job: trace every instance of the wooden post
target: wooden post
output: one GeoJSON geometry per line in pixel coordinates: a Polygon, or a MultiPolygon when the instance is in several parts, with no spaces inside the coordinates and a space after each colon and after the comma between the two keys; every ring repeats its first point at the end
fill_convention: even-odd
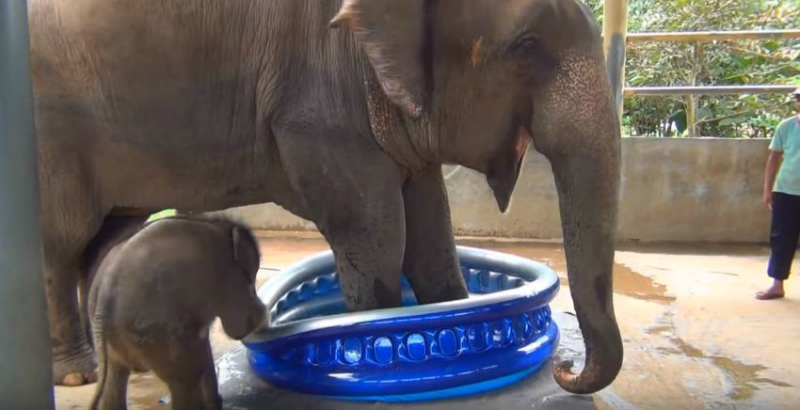
{"type": "MultiPolygon", "coordinates": [[[[698,136],[697,119],[697,110],[700,97],[689,93],[687,103],[687,123],[688,135],[690,138],[694,138],[698,136]]],[[[703,42],[697,40],[694,44],[691,76],[690,78],[691,86],[697,86],[699,76],[702,70],[703,56],[703,42]]]]}
{"type": "Polygon", "coordinates": [[[607,64],[608,75],[610,81],[615,102],[618,108],[618,114],[621,122],[624,106],[623,93],[623,89],[625,82],[625,74],[626,52],[628,8],[627,0],[605,0],[603,30],[604,48],[607,64]]]}
{"type": "Polygon", "coordinates": [[[11,409],[53,409],[54,405],[51,353],[42,269],[39,216],[38,173],[30,71],[30,53],[27,5],[27,0],[1,0],[0,5],[0,330],[0,407],[11,409]]]}

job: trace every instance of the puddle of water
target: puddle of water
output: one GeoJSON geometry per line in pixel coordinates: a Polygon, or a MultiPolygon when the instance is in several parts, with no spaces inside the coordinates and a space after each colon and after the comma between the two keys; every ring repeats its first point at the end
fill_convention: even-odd
{"type": "Polygon", "coordinates": [[[794,387],[787,383],[759,376],[759,374],[768,368],[761,365],[749,365],[727,357],[707,355],[697,348],[688,343],[676,334],[674,326],[671,322],[673,313],[667,311],[664,319],[671,323],[654,326],[646,329],[646,333],[665,336],[675,347],[657,347],[656,351],[666,355],[678,355],[697,360],[701,360],[709,362],[722,371],[731,385],[731,389],[726,395],[731,399],[738,402],[751,400],[759,389],[758,384],[767,384],[779,387],[794,387]]]}
{"type": "Polygon", "coordinates": [[[730,398],[736,401],[746,401],[752,399],[755,392],[759,390],[757,383],[768,384],[779,387],[793,387],[790,384],[762,377],[758,377],[759,373],[769,368],[761,365],[748,365],[736,360],[725,357],[717,356],[707,356],[700,350],[692,346],[679,337],[675,336],[671,340],[682,354],[690,358],[708,360],[725,373],[734,386],[728,394],[730,398]]]}
{"type": "Polygon", "coordinates": [[[245,372],[238,370],[233,355],[227,355],[215,362],[218,384],[223,385],[231,380],[244,378],[245,372]]]}
{"type": "MultiPolygon", "coordinates": [[[[562,286],[569,286],[566,277],[567,267],[564,252],[560,244],[538,243],[525,244],[496,241],[474,240],[458,240],[459,244],[504,252],[538,261],[546,264],[559,273],[562,286]]],[[[613,273],[614,277],[614,292],[636,299],[652,302],[668,303],[674,301],[675,297],[667,295],[667,286],[655,283],[652,279],[634,271],[626,266],[619,264],[615,264],[613,273]]]]}
{"type": "Polygon", "coordinates": [[[614,284],[615,292],[637,299],[652,302],[668,303],[677,300],[674,296],[667,295],[667,286],[655,282],[650,278],[634,271],[625,265],[614,264],[614,284]]]}
{"type": "Polygon", "coordinates": [[[640,410],[640,408],[627,401],[614,391],[613,385],[593,395],[593,399],[595,400],[595,408],[598,410],[640,410]]]}

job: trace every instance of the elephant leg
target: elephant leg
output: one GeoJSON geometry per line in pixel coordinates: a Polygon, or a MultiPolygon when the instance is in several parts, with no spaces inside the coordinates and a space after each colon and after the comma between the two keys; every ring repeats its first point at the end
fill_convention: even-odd
{"type": "Polygon", "coordinates": [[[97,377],[96,370],[97,365],[86,333],[82,327],[78,299],[78,284],[86,274],[85,253],[92,239],[100,231],[106,212],[94,197],[91,179],[82,169],[79,161],[65,160],[61,154],[57,161],[44,150],[40,154],[40,180],[43,263],[52,350],[54,383],[75,386],[95,381],[97,377]]]}
{"type": "Polygon", "coordinates": [[[359,311],[400,306],[402,300],[400,279],[405,243],[405,220],[402,193],[403,176],[400,168],[391,158],[373,145],[349,138],[300,132],[308,127],[301,123],[277,123],[276,137],[285,173],[293,190],[293,196],[283,198],[276,193],[277,203],[290,203],[304,215],[315,222],[334,252],[339,277],[348,310],[359,311]],[[312,160],[310,152],[317,152],[312,160]]]}
{"type": "MultiPolygon", "coordinates": [[[[54,383],[73,386],[82,385],[96,380],[96,364],[93,351],[88,341],[87,334],[82,328],[77,295],[78,285],[83,272],[82,259],[82,251],[91,238],[90,234],[64,232],[60,234],[54,231],[57,225],[48,224],[47,217],[43,217],[44,270],[46,295],[50,327],[50,335],[52,343],[54,383]]],[[[89,218],[83,228],[92,229],[89,218]]],[[[98,219],[96,226],[98,229],[100,224],[98,219]]]]}
{"type": "Polygon", "coordinates": [[[206,360],[201,382],[205,406],[206,410],[218,410],[222,408],[222,400],[218,390],[218,383],[215,366],[211,349],[210,343],[207,343],[205,356],[206,360]]]}
{"type": "Polygon", "coordinates": [[[328,240],[334,252],[340,281],[349,311],[360,311],[384,308],[397,307],[401,305],[401,283],[400,279],[405,240],[405,226],[401,193],[398,185],[388,189],[376,187],[376,202],[367,204],[361,210],[353,204],[342,204],[329,221],[323,222],[321,229],[328,240]]]}
{"type": "Polygon", "coordinates": [[[150,346],[147,349],[155,349],[147,355],[147,363],[159,378],[165,381],[169,388],[172,399],[172,409],[177,410],[187,410],[218,409],[221,401],[217,392],[217,384],[212,353],[208,339],[188,339],[177,337],[168,342],[150,346]],[[208,401],[212,396],[216,396],[214,400],[208,401]]]}
{"type": "Polygon", "coordinates": [[[80,310],[81,325],[89,341],[92,342],[91,325],[88,313],[88,296],[96,271],[103,259],[112,248],[129,237],[137,231],[148,218],[147,216],[135,216],[107,215],[99,231],[90,242],[83,254],[83,261],[79,280],[80,310]]]}
{"type": "Polygon", "coordinates": [[[205,409],[205,404],[201,393],[199,381],[193,381],[189,382],[174,382],[169,384],[169,387],[172,399],[172,408],[175,410],[198,410],[205,409]]]}
{"type": "Polygon", "coordinates": [[[45,271],[46,289],[53,357],[53,373],[54,383],[72,386],[82,385],[96,380],[96,362],[94,358],[94,353],[88,341],[87,335],[82,329],[77,297],[77,287],[80,274],[80,266],[77,254],[71,259],[60,261],[55,261],[45,256],[44,267],[45,271]]]}
{"type": "Polygon", "coordinates": [[[113,360],[108,359],[107,368],[104,382],[102,388],[102,392],[99,398],[97,408],[92,410],[123,410],[127,409],[127,389],[130,373],[130,369],[113,360]]]}
{"type": "Polygon", "coordinates": [[[420,304],[426,304],[468,298],[468,292],[461,272],[453,236],[448,199],[440,165],[433,165],[406,182],[403,192],[406,226],[406,241],[403,270],[408,279],[420,304]]]}
{"type": "Polygon", "coordinates": [[[366,241],[382,241],[386,238],[363,235],[352,236],[357,241],[365,241],[361,244],[332,242],[335,254],[340,283],[345,297],[348,311],[362,311],[385,308],[399,307],[402,301],[400,275],[402,256],[399,252],[381,250],[372,243],[368,245],[366,241]]]}

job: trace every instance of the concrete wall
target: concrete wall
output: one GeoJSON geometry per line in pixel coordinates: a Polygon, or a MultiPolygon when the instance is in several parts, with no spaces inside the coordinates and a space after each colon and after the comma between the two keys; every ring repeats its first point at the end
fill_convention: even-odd
{"type": "MultiPolygon", "coordinates": [[[[768,140],[624,138],[623,143],[623,170],[619,238],[623,240],[668,241],[763,242],[768,241],[769,213],[761,204],[761,191],[768,140]]],[[[534,150],[527,156],[509,213],[501,214],[482,175],[459,167],[445,167],[454,227],[458,235],[558,239],[561,235],[557,198],[549,163],[534,150]]],[[[313,224],[295,217],[275,205],[259,205],[226,211],[257,228],[281,230],[315,229],[313,224]]]]}

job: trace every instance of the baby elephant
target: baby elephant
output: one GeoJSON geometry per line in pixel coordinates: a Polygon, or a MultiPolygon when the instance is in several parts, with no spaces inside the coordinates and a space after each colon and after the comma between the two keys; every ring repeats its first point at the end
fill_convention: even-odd
{"type": "Polygon", "coordinates": [[[91,409],[125,409],[127,384],[130,373],[151,370],[169,386],[174,409],[220,409],[221,404],[209,337],[209,328],[215,317],[220,317],[225,332],[237,341],[268,322],[268,313],[256,295],[255,282],[260,256],[256,241],[248,228],[227,220],[177,216],[148,224],[126,241],[114,247],[100,263],[89,294],[89,311],[99,363],[99,380],[91,409]]]}

